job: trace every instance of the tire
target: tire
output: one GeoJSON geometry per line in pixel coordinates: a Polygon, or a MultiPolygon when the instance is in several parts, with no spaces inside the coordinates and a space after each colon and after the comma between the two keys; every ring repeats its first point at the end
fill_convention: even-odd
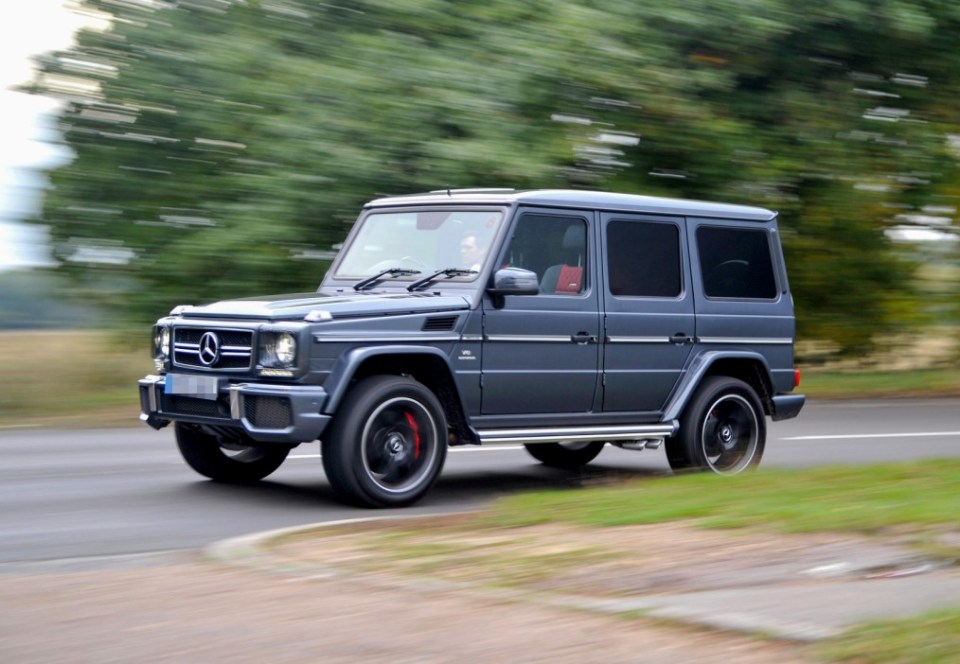
{"type": "Polygon", "coordinates": [[[756,392],[747,384],[737,379],[721,376],[706,378],[695,393],[680,419],[680,428],[677,436],[666,439],[667,460],[674,471],[707,471],[722,475],[735,475],[759,465],[764,450],[766,427],[763,409],[756,392]]]}
{"type": "Polygon", "coordinates": [[[188,465],[196,472],[215,481],[227,483],[248,483],[263,479],[279,468],[289,453],[290,447],[278,445],[255,445],[248,439],[239,436],[232,438],[217,436],[207,432],[199,426],[178,422],[175,426],[176,441],[181,454],[188,465]]]}
{"type": "Polygon", "coordinates": [[[339,496],[349,502],[369,507],[398,507],[414,503],[426,494],[441,472],[447,454],[447,425],[443,409],[437,397],[424,385],[410,378],[397,376],[373,376],[360,381],[351,389],[338,409],[338,414],[322,442],[323,465],[330,485],[339,496]]]}
{"type": "Polygon", "coordinates": [[[564,442],[559,443],[549,443],[525,444],[525,449],[531,456],[545,465],[552,467],[566,469],[575,469],[587,464],[595,458],[600,453],[604,446],[604,442],[564,442]]]}

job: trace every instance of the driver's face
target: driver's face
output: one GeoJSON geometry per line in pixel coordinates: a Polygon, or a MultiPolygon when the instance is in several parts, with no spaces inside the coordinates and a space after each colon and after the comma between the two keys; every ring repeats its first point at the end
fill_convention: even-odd
{"type": "Polygon", "coordinates": [[[463,239],[460,244],[461,261],[464,266],[471,266],[480,262],[481,256],[481,252],[475,237],[470,236],[463,239]]]}

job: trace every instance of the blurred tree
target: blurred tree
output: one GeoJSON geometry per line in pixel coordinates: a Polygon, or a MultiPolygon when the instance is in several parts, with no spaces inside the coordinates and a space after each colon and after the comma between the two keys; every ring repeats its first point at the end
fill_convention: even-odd
{"type": "Polygon", "coordinates": [[[34,91],[68,98],[60,124],[76,161],[54,172],[41,223],[49,223],[63,269],[79,281],[125,278],[135,285],[117,304],[133,318],[151,319],[174,304],[267,291],[314,288],[328,250],[344,236],[360,204],[371,196],[450,186],[575,186],[754,203],[779,209],[803,336],[835,341],[844,350],[863,350],[875,333],[905,323],[919,306],[910,288],[913,265],[884,232],[892,226],[915,222],[929,205],[953,210],[959,186],[957,140],[960,57],[953,45],[960,23],[960,8],[945,0],[857,0],[802,10],[786,0],[678,0],[668,6],[624,0],[530,0],[358,0],[342,6],[297,0],[231,2],[227,0],[89,0],[86,4],[115,16],[110,32],[83,32],[75,49],[45,57],[34,91]]]}

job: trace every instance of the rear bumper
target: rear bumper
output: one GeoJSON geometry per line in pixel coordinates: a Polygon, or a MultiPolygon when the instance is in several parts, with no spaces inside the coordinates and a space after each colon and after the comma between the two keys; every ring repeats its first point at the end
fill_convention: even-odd
{"type": "Polygon", "coordinates": [[[781,394],[772,397],[771,414],[772,421],[778,421],[796,417],[800,412],[805,403],[805,395],[787,394],[781,394]]]}
{"type": "Polygon", "coordinates": [[[329,422],[330,416],[319,412],[327,397],[326,391],[320,386],[300,386],[251,383],[231,384],[220,378],[215,394],[168,394],[166,387],[166,376],[149,375],[139,381],[141,412],[140,419],[157,430],[174,421],[178,421],[243,429],[255,441],[295,444],[317,440],[329,422]]]}

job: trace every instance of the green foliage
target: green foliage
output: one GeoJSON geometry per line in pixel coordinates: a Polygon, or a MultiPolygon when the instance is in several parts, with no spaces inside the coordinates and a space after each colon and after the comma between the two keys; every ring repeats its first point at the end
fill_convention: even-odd
{"type": "Polygon", "coordinates": [[[761,204],[779,210],[802,336],[831,340],[847,351],[864,350],[874,333],[911,321],[918,306],[909,286],[913,267],[883,231],[930,206],[954,206],[960,187],[956,150],[946,138],[960,123],[958,57],[954,44],[960,12],[947,0],[854,0],[801,9],[786,0],[682,0],[673,3],[471,0],[364,0],[341,6],[297,0],[230,2],[203,0],[148,4],[88,1],[117,17],[111,32],[84,32],[76,49],[44,58],[35,92],[65,95],[72,101],[60,120],[66,142],[78,157],[56,172],[40,221],[49,224],[63,268],[75,282],[98,288],[121,277],[131,285],[116,303],[133,318],[149,320],[176,303],[278,290],[314,289],[332,246],[343,238],[362,201],[383,193],[404,193],[448,186],[587,187],[761,204]],[[79,95],[62,87],[63,75],[98,81],[98,92],[79,95]]]}

